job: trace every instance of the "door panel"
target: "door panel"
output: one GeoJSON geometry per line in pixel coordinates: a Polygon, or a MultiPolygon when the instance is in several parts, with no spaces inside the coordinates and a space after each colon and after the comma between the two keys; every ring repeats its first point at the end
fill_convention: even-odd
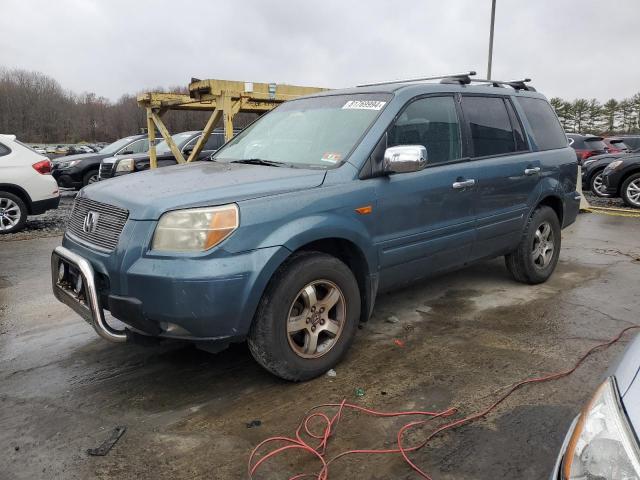
{"type": "Polygon", "coordinates": [[[375,232],[380,264],[380,288],[385,289],[430,275],[465,263],[471,251],[474,238],[474,202],[475,190],[474,186],[455,188],[453,183],[472,179],[469,162],[461,161],[452,164],[461,157],[460,130],[456,105],[453,96],[438,96],[419,99],[412,102],[401,112],[388,134],[388,146],[403,145],[422,145],[427,149],[428,167],[422,171],[392,175],[376,179],[377,215],[375,232]]]}
{"type": "Polygon", "coordinates": [[[389,288],[395,285],[425,277],[437,272],[464,264],[468,259],[474,240],[474,207],[475,187],[453,190],[452,184],[458,180],[467,179],[469,163],[464,163],[428,168],[420,172],[395,175],[378,180],[377,192],[379,216],[376,227],[381,273],[381,288],[389,288]]]}
{"type": "Polygon", "coordinates": [[[468,125],[477,177],[476,220],[477,236],[470,258],[472,260],[501,254],[513,247],[518,241],[523,227],[525,214],[528,210],[529,194],[534,190],[540,175],[540,165],[534,154],[527,153],[528,147],[523,135],[523,129],[508,99],[497,96],[462,96],[462,108],[468,125]]]}

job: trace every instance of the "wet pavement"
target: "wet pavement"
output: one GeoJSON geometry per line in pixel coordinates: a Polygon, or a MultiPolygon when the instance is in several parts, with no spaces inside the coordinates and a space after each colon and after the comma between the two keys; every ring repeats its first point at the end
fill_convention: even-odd
{"type": "MultiPolygon", "coordinates": [[[[60,237],[0,242],[0,479],[100,478],[177,479],[187,478],[246,479],[246,462],[252,447],[270,435],[292,435],[303,413],[318,403],[349,401],[373,408],[390,410],[459,408],[469,414],[491,403],[503,388],[522,378],[567,367],[594,343],[613,336],[630,323],[639,322],[640,300],[640,219],[583,213],[576,224],[563,232],[563,249],[557,271],[547,284],[531,287],[512,282],[501,259],[486,262],[379,297],[372,320],[362,327],[347,359],[336,367],[336,378],[323,377],[298,385],[276,379],[255,364],[243,344],[214,355],[180,344],[146,347],[105,343],[68,308],[54,300],[50,290],[48,264],[51,249],[60,243],[60,237]],[[85,449],[99,446],[117,424],[128,426],[125,434],[106,457],[89,457],[85,449]],[[356,386],[365,389],[364,397],[354,396],[356,386]],[[246,428],[255,419],[261,425],[246,428]]],[[[526,387],[509,398],[487,419],[444,434],[410,457],[436,479],[542,479],[548,475],[567,426],[623,350],[625,341],[589,359],[575,374],[558,382],[526,387]]],[[[389,419],[379,420],[348,414],[340,424],[330,446],[330,453],[352,448],[388,448],[394,445],[396,432],[406,420],[389,419]]],[[[335,462],[329,479],[418,479],[397,456],[353,456],[335,462]]],[[[318,470],[318,463],[298,452],[268,463],[260,478],[288,478],[287,473],[318,470]]],[[[425,438],[428,428],[409,436],[409,442],[425,438]]]]}

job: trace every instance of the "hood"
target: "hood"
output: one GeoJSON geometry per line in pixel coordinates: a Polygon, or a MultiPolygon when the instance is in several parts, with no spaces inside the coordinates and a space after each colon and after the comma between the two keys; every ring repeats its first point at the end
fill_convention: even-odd
{"type": "Polygon", "coordinates": [[[95,183],[84,188],[79,194],[104,203],[120,206],[129,210],[131,220],[157,220],[162,213],[168,210],[191,207],[217,205],[321,186],[326,174],[325,170],[296,169],[284,167],[208,162],[196,162],[135,173],[95,183]]]}
{"type": "Polygon", "coordinates": [[[89,159],[100,160],[111,155],[107,155],[98,153],[84,153],[80,154],[76,154],[57,157],[51,161],[54,163],[57,163],[70,161],[75,160],[82,160],[89,159]]]}

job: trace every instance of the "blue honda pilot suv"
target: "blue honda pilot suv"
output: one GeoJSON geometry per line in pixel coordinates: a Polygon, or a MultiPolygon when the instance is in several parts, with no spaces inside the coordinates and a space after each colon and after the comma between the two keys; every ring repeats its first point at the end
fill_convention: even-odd
{"type": "Polygon", "coordinates": [[[575,221],[579,206],[576,157],[547,99],[525,84],[475,83],[452,77],[440,83],[396,83],[326,92],[285,102],[237,135],[207,161],[154,170],[91,185],[79,192],[62,245],[52,253],[52,280],[55,296],[85,318],[103,338],[116,342],[151,337],[189,340],[209,350],[246,339],[257,362],[276,375],[296,382],[327,372],[343,357],[354,339],[359,322],[369,319],[377,293],[487,258],[505,256],[507,269],[517,281],[535,285],[548,279],[557,264],[561,243],[561,229],[575,221]],[[126,325],[124,330],[114,328],[104,310],[126,325]]]}

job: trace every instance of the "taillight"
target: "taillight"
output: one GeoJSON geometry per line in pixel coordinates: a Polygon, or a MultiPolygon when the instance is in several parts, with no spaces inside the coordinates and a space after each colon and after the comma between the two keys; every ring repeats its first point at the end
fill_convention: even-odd
{"type": "Polygon", "coordinates": [[[51,172],[52,166],[51,161],[47,159],[33,164],[32,167],[39,173],[44,175],[45,174],[50,174],[51,172]]]}
{"type": "Polygon", "coordinates": [[[583,161],[587,159],[592,156],[596,155],[596,152],[587,150],[582,152],[582,159],[583,161]]]}

